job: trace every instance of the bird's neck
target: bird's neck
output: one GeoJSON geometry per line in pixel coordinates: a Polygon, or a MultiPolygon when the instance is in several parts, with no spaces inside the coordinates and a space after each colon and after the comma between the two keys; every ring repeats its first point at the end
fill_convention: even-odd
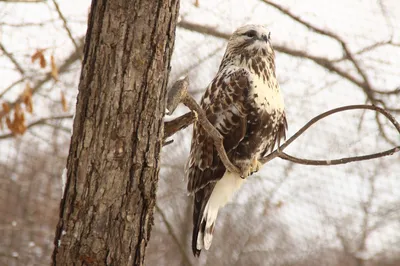
{"type": "Polygon", "coordinates": [[[269,75],[273,74],[275,77],[275,67],[274,60],[273,56],[271,56],[260,54],[245,54],[247,53],[234,54],[226,53],[222,61],[220,66],[219,71],[223,71],[225,69],[231,68],[233,67],[244,68],[255,74],[259,75],[260,73],[267,72],[264,74],[269,75]]]}

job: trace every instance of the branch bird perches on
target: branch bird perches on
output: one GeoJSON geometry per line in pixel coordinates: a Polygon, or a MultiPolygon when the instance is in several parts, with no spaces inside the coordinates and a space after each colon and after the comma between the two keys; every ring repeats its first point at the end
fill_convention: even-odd
{"type": "MultiPolygon", "coordinates": [[[[188,93],[189,81],[186,77],[175,82],[169,91],[167,101],[167,111],[169,115],[173,113],[178,105],[182,103],[192,111],[170,121],[164,122],[164,146],[169,144],[173,141],[165,141],[172,135],[196,121],[201,125],[213,140],[215,146],[222,161],[227,169],[232,172],[239,173],[239,169],[230,161],[223,146],[223,137],[208,120],[204,112],[191,95],[188,93]]],[[[323,113],[313,118],[284,143],[271,153],[260,160],[261,163],[264,164],[277,157],[295,163],[309,165],[315,165],[322,166],[344,164],[351,162],[368,160],[391,155],[400,151],[400,145],[396,146],[391,149],[376,153],[358,156],[348,157],[338,159],[324,160],[313,160],[298,158],[283,152],[290,144],[314,124],[319,121],[333,114],[350,110],[372,110],[385,116],[397,130],[400,136],[400,124],[389,112],[382,108],[374,105],[363,105],[349,105],[333,109],[323,113]]]]}

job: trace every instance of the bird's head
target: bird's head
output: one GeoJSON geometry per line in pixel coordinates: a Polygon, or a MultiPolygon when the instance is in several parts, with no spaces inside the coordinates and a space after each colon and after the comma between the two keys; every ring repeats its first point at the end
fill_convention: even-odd
{"type": "Polygon", "coordinates": [[[229,40],[227,48],[227,53],[234,53],[232,54],[241,53],[249,53],[251,54],[260,53],[263,55],[273,55],[273,50],[272,46],[270,42],[270,33],[267,28],[261,25],[246,25],[239,28],[234,32],[229,40]]]}

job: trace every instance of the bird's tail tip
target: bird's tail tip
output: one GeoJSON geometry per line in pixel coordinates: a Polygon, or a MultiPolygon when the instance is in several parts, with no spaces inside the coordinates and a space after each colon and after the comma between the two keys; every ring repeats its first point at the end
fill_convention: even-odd
{"type": "Polygon", "coordinates": [[[203,208],[203,212],[197,212],[195,205],[194,214],[194,224],[192,244],[192,250],[195,257],[199,257],[202,249],[208,250],[210,247],[212,242],[215,225],[216,220],[218,211],[218,209],[214,210],[209,208],[209,203],[203,208]]]}

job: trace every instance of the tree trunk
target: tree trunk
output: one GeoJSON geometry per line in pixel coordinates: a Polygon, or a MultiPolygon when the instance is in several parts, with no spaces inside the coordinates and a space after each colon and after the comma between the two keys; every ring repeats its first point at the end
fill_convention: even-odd
{"type": "Polygon", "coordinates": [[[152,226],[163,136],[162,119],[164,115],[166,90],[179,6],[179,0],[142,1],[136,0],[113,0],[103,1],[93,0],[89,20],[72,137],[67,166],[67,181],[60,209],[60,218],[55,235],[55,247],[52,257],[53,265],[143,265],[145,252],[152,226]]]}

